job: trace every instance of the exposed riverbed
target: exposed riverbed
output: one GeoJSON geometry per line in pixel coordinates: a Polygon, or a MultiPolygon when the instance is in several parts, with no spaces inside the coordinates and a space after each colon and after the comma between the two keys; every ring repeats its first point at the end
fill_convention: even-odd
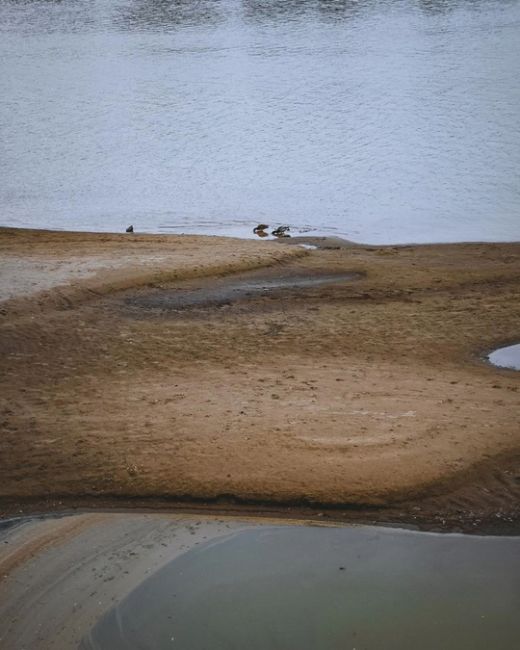
{"type": "Polygon", "coordinates": [[[484,363],[481,352],[518,335],[518,244],[478,244],[396,247],[328,246],[313,251],[277,243],[216,238],[60,233],[0,229],[0,249],[5,252],[5,290],[12,298],[2,302],[0,312],[2,441],[0,463],[3,468],[0,501],[4,512],[54,510],[76,504],[88,506],[141,503],[144,507],[175,503],[258,509],[333,510],[342,520],[408,522],[432,530],[517,531],[519,518],[518,443],[519,374],[484,363]]]}

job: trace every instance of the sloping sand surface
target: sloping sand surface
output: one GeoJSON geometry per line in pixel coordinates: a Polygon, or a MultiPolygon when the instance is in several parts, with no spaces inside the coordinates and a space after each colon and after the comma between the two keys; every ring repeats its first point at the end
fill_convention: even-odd
{"type": "Polygon", "coordinates": [[[1,536],[0,557],[0,649],[62,650],[75,648],[103,614],[120,601],[145,579],[175,557],[208,540],[221,538],[233,532],[254,526],[254,522],[231,520],[223,518],[198,518],[186,516],[139,514],[110,514],[97,513],[75,515],[59,519],[27,520],[18,522],[1,536]]]}
{"type": "Polygon", "coordinates": [[[35,231],[2,228],[0,232],[0,301],[34,296],[66,300],[75,295],[85,298],[89,292],[106,292],[161,280],[217,274],[271,264],[293,255],[302,255],[302,250],[283,250],[271,243],[259,249],[257,242],[214,237],[137,235],[133,234],[118,235],[101,233],[66,233],[51,231],[35,231]]]}
{"type": "Polygon", "coordinates": [[[498,517],[518,522],[520,373],[489,367],[482,356],[494,346],[520,337],[520,244],[473,244],[391,247],[335,246],[333,242],[316,251],[266,242],[246,242],[216,238],[138,237],[0,232],[0,245],[20,261],[45,247],[47,262],[89,264],[99,246],[109,270],[45,291],[40,284],[37,300],[25,295],[2,302],[2,385],[1,494],[5,509],[38,500],[162,498],[209,501],[400,508],[428,519],[452,516],[480,522],[498,517]],[[129,245],[135,258],[154,261],[127,267],[129,245]],[[76,238],[84,238],[81,262],[76,259],[76,238]],[[331,278],[324,285],[314,282],[321,277],[331,278]]]}

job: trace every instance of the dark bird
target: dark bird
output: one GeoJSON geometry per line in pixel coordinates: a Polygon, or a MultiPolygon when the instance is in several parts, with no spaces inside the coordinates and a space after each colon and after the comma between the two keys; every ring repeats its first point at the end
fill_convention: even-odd
{"type": "Polygon", "coordinates": [[[254,233],[256,233],[260,231],[264,231],[270,226],[266,224],[258,224],[253,230],[254,233]]]}
{"type": "Polygon", "coordinates": [[[273,230],[271,234],[274,236],[279,237],[286,237],[290,236],[286,233],[290,230],[290,226],[280,226],[273,230]]]}
{"type": "Polygon", "coordinates": [[[126,233],[133,233],[134,231],[133,225],[131,225],[126,228],[126,233]]]}

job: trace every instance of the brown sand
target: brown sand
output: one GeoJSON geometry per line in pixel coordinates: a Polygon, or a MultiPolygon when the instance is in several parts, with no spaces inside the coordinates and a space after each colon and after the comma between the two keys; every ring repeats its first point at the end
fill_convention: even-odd
{"type": "Polygon", "coordinates": [[[313,252],[295,246],[220,238],[106,235],[0,230],[2,296],[10,297],[1,304],[1,501],[5,513],[19,507],[52,507],[57,501],[90,505],[113,502],[158,504],[161,498],[230,504],[250,503],[386,508],[383,517],[425,523],[434,521],[481,527],[495,521],[514,528],[519,522],[520,373],[489,367],[482,355],[501,343],[520,340],[520,244],[469,244],[390,247],[337,246],[332,242],[313,252]],[[271,280],[279,276],[312,277],[357,272],[359,278],[322,286],[259,292],[236,300],[214,301],[214,286],[271,280]],[[171,297],[183,296],[182,288],[203,297],[195,307],[172,306],[171,297]]]}

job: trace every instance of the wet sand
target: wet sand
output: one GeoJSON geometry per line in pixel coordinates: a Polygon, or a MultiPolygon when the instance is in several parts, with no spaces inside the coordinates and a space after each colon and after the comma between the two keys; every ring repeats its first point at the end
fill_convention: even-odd
{"type": "Polygon", "coordinates": [[[520,537],[477,537],[457,535],[435,535],[378,527],[326,526],[308,522],[200,515],[97,512],[58,517],[14,518],[0,523],[0,649],[67,650],[71,648],[204,648],[255,647],[342,648],[347,647],[400,648],[511,648],[518,635],[518,571],[520,537]]]}
{"type": "Polygon", "coordinates": [[[254,526],[254,522],[172,515],[96,513],[59,518],[15,520],[7,530],[0,529],[0,648],[7,650],[35,649],[42,650],[63,650],[78,647],[81,640],[103,614],[167,562],[202,543],[254,526]]]}
{"type": "Polygon", "coordinates": [[[429,528],[519,531],[520,463],[520,374],[489,366],[483,359],[490,350],[520,338],[520,244],[468,244],[389,247],[370,247],[314,241],[321,248],[311,250],[278,242],[258,242],[218,238],[51,233],[0,229],[2,302],[0,306],[2,427],[0,503],[3,513],[71,507],[126,506],[260,511],[290,515],[301,512],[347,519],[406,521],[429,528]],[[215,300],[216,287],[225,292],[226,300],[215,300]]]}

